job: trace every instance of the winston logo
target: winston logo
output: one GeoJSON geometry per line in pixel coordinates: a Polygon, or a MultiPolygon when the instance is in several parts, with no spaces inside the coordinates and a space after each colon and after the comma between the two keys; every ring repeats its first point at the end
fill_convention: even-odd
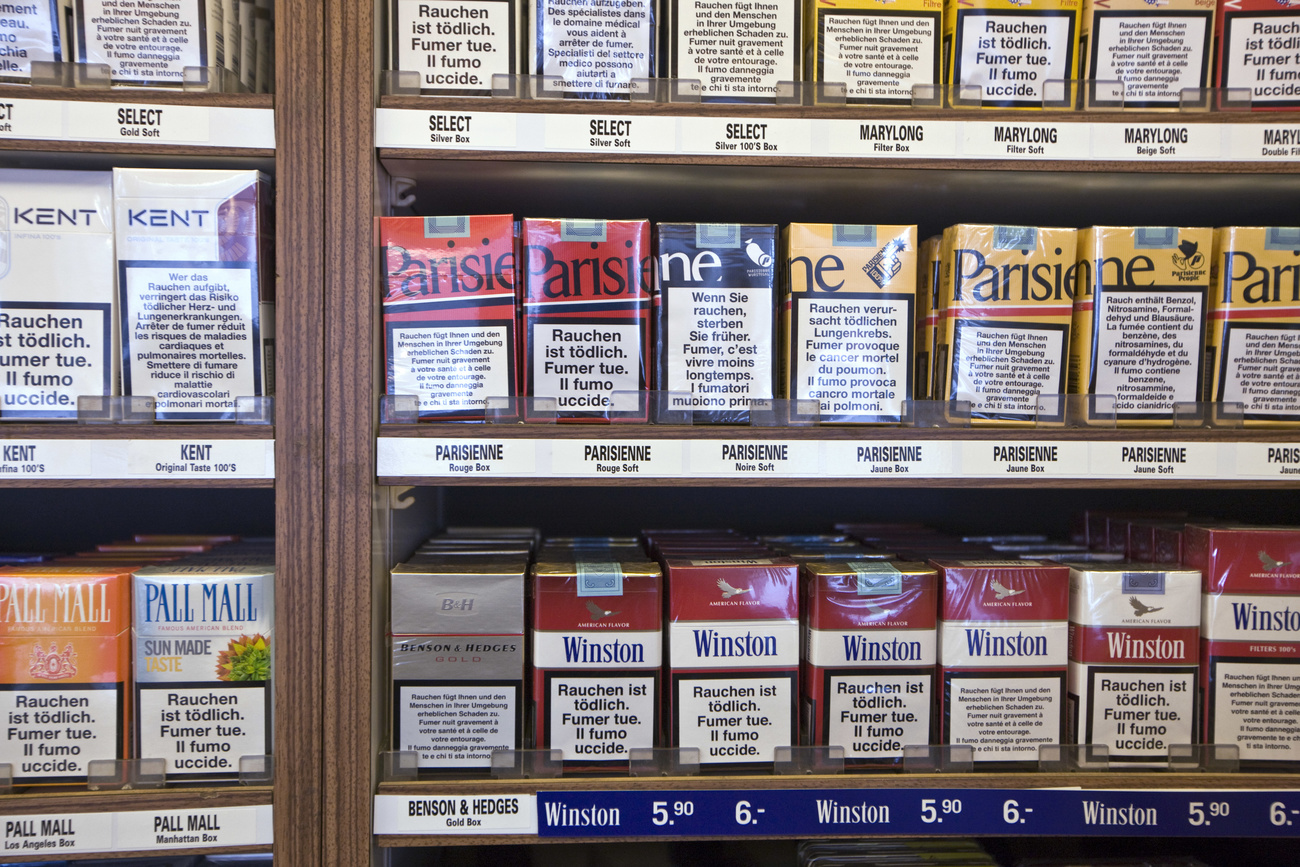
{"type": "Polygon", "coordinates": [[[1145,604],[1135,596],[1129,598],[1129,603],[1133,608],[1135,613],[1139,618],[1145,615],[1163,610],[1163,607],[1152,607],[1145,604]]]}
{"type": "Polygon", "coordinates": [[[845,659],[852,662],[863,661],[921,661],[922,650],[920,641],[902,641],[896,638],[886,641],[873,641],[861,636],[847,634],[842,636],[844,647],[845,659]]]}
{"type": "Polygon", "coordinates": [[[607,610],[598,605],[593,601],[586,601],[586,607],[590,615],[592,620],[598,620],[616,615],[620,611],[607,610]]]}
{"type": "Polygon", "coordinates": [[[582,636],[574,637],[564,636],[563,640],[565,659],[566,663],[578,663],[593,664],[606,663],[629,664],[645,664],[645,649],[643,644],[616,640],[601,642],[590,641],[582,636]]]}
{"type": "Polygon", "coordinates": [[[29,673],[31,677],[47,680],[61,680],[77,675],[76,659],[77,655],[71,643],[67,644],[62,653],[58,652],[57,646],[53,641],[47,654],[39,644],[33,646],[30,661],[29,673]]]}
{"type": "Polygon", "coordinates": [[[712,629],[695,629],[693,633],[697,657],[739,657],[778,656],[776,637],[771,636],[754,635],[748,632],[740,636],[725,636],[712,629]]]}
{"type": "Polygon", "coordinates": [[[1291,565],[1290,561],[1279,561],[1273,558],[1263,550],[1260,550],[1257,556],[1261,563],[1267,571],[1272,572],[1278,571],[1287,566],[1291,565]]]}
{"type": "Polygon", "coordinates": [[[752,593],[752,588],[739,589],[731,585],[724,579],[719,578],[717,582],[718,587],[722,592],[723,599],[729,599],[738,595],[752,593]]]}

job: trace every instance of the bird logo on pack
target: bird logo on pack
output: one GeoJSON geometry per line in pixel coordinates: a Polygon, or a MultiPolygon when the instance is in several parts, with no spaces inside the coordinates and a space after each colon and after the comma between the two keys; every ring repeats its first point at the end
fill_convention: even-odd
{"type": "Polygon", "coordinates": [[[1274,559],[1261,549],[1258,553],[1258,559],[1267,571],[1277,571],[1283,567],[1291,565],[1289,561],[1279,561],[1274,559]]]}
{"type": "Polygon", "coordinates": [[[1002,600],[1009,597],[1018,595],[1024,592],[1024,589],[1013,590],[1004,586],[997,580],[990,581],[990,588],[994,590],[997,600],[1002,600]]]}
{"type": "Polygon", "coordinates": [[[594,602],[590,600],[586,602],[586,607],[589,612],[593,620],[597,620],[616,615],[620,611],[606,610],[601,607],[594,602]]]}
{"type": "Polygon", "coordinates": [[[1152,607],[1147,605],[1142,602],[1135,596],[1129,598],[1130,605],[1133,607],[1135,614],[1139,617],[1143,616],[1147,614],[1163,610],[1162,607],[1152,607]]]}
{"type": "Polygon", "coordinates": [[[752,592],[752,588],[739,589],[732,586],[724,579],[718,579],[717,584],[718,588],[722,591],[724,599],[728,599],[738,595],[752,592]]]}

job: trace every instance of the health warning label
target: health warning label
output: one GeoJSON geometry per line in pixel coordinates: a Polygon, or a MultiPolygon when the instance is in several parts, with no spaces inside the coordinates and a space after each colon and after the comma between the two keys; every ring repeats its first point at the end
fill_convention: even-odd
{"type": "Polygon", "coordinates": [[[55,35],[58,29],[51,15],[56,3],[28,3],[6,4],[3,16],[0,16],[0,41],[5,47],[4,56],[0,56],[0,80],[29,79],[31,74],[31,61],[47,62],[61,59],[57,55],[59,41],[55,35]]]}
{"type": "Polygon", "coordinates": [[[1108,745],[1111,758],[1167,762],[1169,746],[1193,743],[1193,728],[1196,672],[1194,668],[1175,672],[1137,668],[1120,671],[1090,670],[1086,708],[1086,724],[1081,733],[1086,743],[1108,745]]]}
{"type": "Polygon", "coordinates": [[[1247,417],[1260,417],[1272,419],[1293,419],[1300,416],[1300,330],[1289,326],[1243,325],[1232,323],[1227,327],[1222,359],[1223,371],[1217,400],[1224,402],[1240,402],[1247,417]]]}
{"type": "Polygon", "coordinates": [[[539,397],[555,397],[559,411],[599,411],[611,409],[613,392],[633,392],[643,389],[641,373],[641,326],[637,324],[559,325],[537,322],[533,329],[532,394],[539,397]]]}
{"type": "Polygon", "coordinates": [[[77,410],[77,397],[81,395],[106,395],[112,393],[112,349],[110,323],[110,304],[46,304],[0,304],[0,417],[31,418],[74,418],[77,410]]]}
{"type": "Polygon", "coordinates": [[[796,399],[820,401],[822,421],[899,421],[903,402],[911,397],[910,377],[913,321],[910,298],[833,297],[796,295],[792,344],[792,378],[796,399]]]}
{"type": "Polygon", "coordinates": [[[1178,106],[1182,89],[1204,87],[1209,51],[1210,12],[1178,14],[1165,11],[1149,15],[1134,11],[1103,11],[1096,14],[1092,37],[1091,78],[1098,81],[1123,81],[1125,106],[1178,106]]]}
{"type": "Polygon", "coordinates": [[[113,82],[148,83],[182,85],[185,67],[203,67],[209,65],[204,43],[204,28],[198,0],[175,0],[163,3],[134,0],[80,0],[80,32],[85,35],[81,50],[84,62],[108,64],[113,82]]]}
{"type": "Polygon", "coordinates": [[[1062,327],[1007,326],[988,326],[980,323],[960,322],[957,327],[954,367],[953,399],[971,401],[971,415],[1029,419],[1036,415],[1039,394],[1059,394],[1064,392],[1066,328],[1062,327]]]}
{"type": "Polygon", "coordinates": [[[392,388],[394,394],[414,394],[418,396],[420,412],[441,412],[485,409],[488,397],[509,396],[510,346],[509,328],[502,326],[439,327],[413,328],[390,327],[393,357],[392,388]]]}
{"type": "Polygon", "coordinates": [[[240,756],[267,754],[268,750],[266,709],[267,697],[265,686],[242,687],[154,685],[139,684],[139,741],[141,757],[166,759],[168,774],[232,775],[238,772],[240,756]]]}
{"type": "Polygon", "coordinates": [[[1248,662],[1213,662],[1211,674],[1213,694],[1211,700],[1213,730],[1208,733],[1207,742],[1239,745],[1241,760],[1295,760],[1300,757],[1300,663],[1268,663],[1260,659],[1253,659],[1248,662]]]}
{"type": "Polygon", "coordinates": [[[1200,395],[1201,349],[1204,318],[1205,291],[1147,290],[1132,292],[1115,289],[1104,289],[1096,295],[1097,334],[1094,393],[1116,396],[1115,413],[1120,417],[1150,417],[1170,413],[1174,403],[1197,401],[1200,395]]]}
{"type": "Polygon", "coordinates": [[[930,711],[932,699],[931,676],[927,674],[863,674],[846,676],[832,675],[828,678],[828,711],[827,744],[843,746],[847,758],[861,759],[902,757],[904,746],[930,743],[930,711]]]}
{"type": "MultiPolygon", "coordinates": [[[[0,745],[0,763],[10,763],[15,782],[46,781],[87,776],[89,761],[118,759],[120,715],[118,690],[115,686],[103,689],[69,687],[54,690],[17,687],[0,689],[0,719],[4,724],[0,745]]],[[[75,663],[75,650],[69,655],[52,640],[52,645],[47,655],[37,641],[32,654],[42,654],[42,670],[55,674],[75,663]]]]}
{"type": "Polygon", "coordinates": [[[752,399],[772,398],[773,316],[772,291],[766,288],[700,290],[686,287],[669,287],[667,291],[668,308],[666,346],[668,357],[666,390],[674,393],[669,399],[670,409],[747,410],[752,399]]]}
{"type": "Polygon", "coordinates": [[[400,741],[394,749],[417,752],[419,767],[489,767],[493,749],[517,749],[516,725],[518,696],[516,688],[508,686],[439,685],[429,686],[399,685],[397,689],[400,741]]]}
{"type": "Polygon", "coordinates": [[[547,85],[570,91],[629,93],[633,79],[646,79],[652,76],[654,47],[653,6],[646,0],[537,0],[538,24],[538,73],[557,79],[547,85]]]}
{"type": "Polygon", "coordinates": [[[948,677],[948,743],[973,746],[975,761],[1038,761],[1040,743],[1060,743],[1062,677],[1009,677],[1004,673],[994,677],[948,677]]]}
{"type": "Polygon", "coordinates": [[[937,72],[939,56],[940,24],[938,15],[874,14],[870,10],[819,10],[818,24],[821,49],[819,80],[845,83],[847,100],[854,101],[912,103],[914,85],[939,85],[937,72]]]}
{"type": "Polygon", "coordinates": [[[799,48],[797,42],[800,5],[792,0],[712,0],[708,2],[681,2],[676,5],[678,13],[674,78],[700,80],[704,99],[715,97],[773,99],[776,95],[778,82],[797,80],[799,48]]]}
{"type": "Polygon", "coordinates": [[[684,677],[677,681],[677,725],[680,745],[699,747],[702,764],[774,761],[776,747],[794,744],[792,728],[792,677],[753,677],[737,676],[725,679],[695,679],[684,677]]]}
{"type": "Polygon", "coordinates": [[[1223,75],[1219,86],[1231,89],[1246,89],[1250,91],[1252,105],[1284,107],[1300,105],[1300,49],[1300,24],[1292,11],[1272,14],[1225,13],[1222,43],[1222,61],[1223,75]]]}
{"type": "Polygon", "coordinates": [[[630,748],[653,748],[656,725],[655,702],[655,678],[651,676],[628,676],[582,677],[556,675],[549,679],[549,726],[551,747],[563,750],[564,760],[627,761],[630,748]]]}
{"type": "Polygon", "coordinates": [[[512,4],[507,0],[398,0],[394,5],[394,50],[398,69],[419,72],[421,91],[427,93],[463,91],[467,90],[490,91],[494,74],[513,74],[512,47],[515,43],[512,4]]]}
{"type": "Polygon", "coordinates": [[[954,78],[963,87],[981,87],[983,102],[987,105],[1041,107],[1044,99],[1044,84],[1074,78],[1072,60],[1075,49],[1075,12],[1025,12],[1009,14],[991,14],[973,11],[959,11],[957,29],[959,44],[954,78]]]}

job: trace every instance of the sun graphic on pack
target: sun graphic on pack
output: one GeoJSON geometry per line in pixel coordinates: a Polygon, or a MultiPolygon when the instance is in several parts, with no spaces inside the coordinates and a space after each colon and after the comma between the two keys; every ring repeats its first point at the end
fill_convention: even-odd
{"type": "Polygon", "coordinates": [[[1172,254],[1172,260],[1175,266],[1181,270],[1192,270],[1202,267],[1205,261],[1204,254],[1198,251],[1198,242],[1185,240],[1178,245],[1179,253],[1172,254]]]}
{"type": "Polygon", "coordinates": [[[217,664],[217,674],[219,679],[225,681],[264,681],[269,679],[270,663],[269,640],[259,633],[252,636],[244,636],[230,641],[228,648],[220,653],[217,664]]]}

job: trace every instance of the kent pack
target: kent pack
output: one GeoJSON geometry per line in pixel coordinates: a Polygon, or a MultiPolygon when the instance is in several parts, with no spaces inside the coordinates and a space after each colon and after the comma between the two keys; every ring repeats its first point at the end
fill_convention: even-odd
{"type": "Polygon", "coordinates": [[[385,270],[383,309],[387,370],[387,394],[416,394],[421,420],[482,421],[489,397],[515,397],[518,392],[515,222],[511,215],[379,218],[379,235],[385,270]]]}
{"type": "Polygon", "coordinates": [[[133,578],[135,691],[137,710],[133,741],[139,758],[164,758],[169,780],[237,780],[240,756],[272,755],[272,681],[275,646],[273,568],[251,565],[175,564],[138,569],[133,578]]]}
{"type": "Polygon", "coordinates": [[[667,410],[690,410],[695,423],[742,423],[748,420],[751,400],[775,398],[777,367],[775,316],[777,302],[776,225],[661,223],[655,229],[657,264],[655,298],[657,391],[670,393],[664,397],[667,410]]]}
{"type": "Polygon", "coordinates": [[[554,398],[559,421],[602,422],[614,411],[629,420],[648,421],[648,406],[644,396],[651,379],[650,358],[651,259],[649,222],[642,220],[627,221],[524,219],[522,232],[525,311],[524,352],[526,394],[536,398],[554,398]]]}
{"type": "Polygon", "coordinates": [[[917,235],[915,226],[820,224],[793,223],[785,229],[784,252],[786,279],[781,315],[786,392],[791,399],[819,401],[822,421],[853,423],[898,423],[902,417],[904,402],[913,398],[913,347],[917,309],[917,235]]]}

